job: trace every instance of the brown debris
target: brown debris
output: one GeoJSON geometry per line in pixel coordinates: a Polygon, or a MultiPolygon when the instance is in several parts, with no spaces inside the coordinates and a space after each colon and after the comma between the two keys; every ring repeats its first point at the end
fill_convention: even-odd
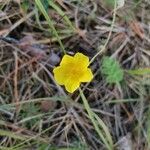
{"type": "Polygon", "coordinates": [[[144,38],[144,31],[140,25],[139,22],[138,23],[135,19],[134,21],[129,22],[129,25],[133,32],[142,39],[144,38]]]}
{"type": "Polygon", "coordinates": [[[54,110],[56,106],[56,102],[52,101],[42,101],[41,104],[41,109],[43,112],[47,112],[52,111],[54,110]]]}

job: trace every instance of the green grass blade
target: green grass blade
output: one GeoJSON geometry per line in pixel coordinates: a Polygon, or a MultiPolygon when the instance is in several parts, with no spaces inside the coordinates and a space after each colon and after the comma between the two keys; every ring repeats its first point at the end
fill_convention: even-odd
{"type": "Polygon", "coordinates": [[[27,139],[32,139],[38,142],[43,143],[47,143],[46,139],[45,139],[41,137],[35,138],[37,139],[33,138],[31,137],[33,136],[29,136],[21,134],[20,134],[10,131],[8,131],[0,129],[0,136],[6,136],[10,138],[17,139],[23,141],[23,142],[29,140],[27,139]]]}
{"type": "Polygon", "coordinates": [[[98,122],[100,123],[99,120],[97,121],[97,118],[95,118],[96,114],[95,116],[94,113],[91,109],[88,103],[86,98],[83,93],[81,89],[79,88],[81,98],[82,98],[85,108],[89,116],[89,118],[91,121],[96,131],[103,142],[107,148],[108,150],[112,150],[113,149],[111,144],[110,146],[110,142],[109,144],[108,142],[103,133],[103,132],[99,127],[99,125],[102,127],[104,126],[102,125],[103,124],[98,124],[98,122]]]}
{"type": "Polygon", "coordinates": [[[47,21],[47,22],[49,26],[52,30],[57,38],[62,50],[65,55],[65,52],[66,54],[65,49],[62,43],[56,30],[49,16],[44,8],[44,7],[40,0],[35,0],[36,4],[37,5],[39,9],[42,13],[47,21]]]}
{"type": "MultiPolygon", "coordinates": [[[[6,147],[0,146],[0,150],[11,150],[11,149],[6,147]]],[[[17,148],[16,150],[18,150],[17,148]]]]}
{"type": "Polygon", "coordinates": [[[11,131],[7,131],[3,130],[0,129],[0,136],[5,136],[16,139],[21,140],[26,140],[27,138],[27,137],[22,135],[18,135],[17,133],[11,131]]]}
{"type": "Polygon", "coordinates": [[[62,10],[61,10],[59,6],[58,6],[52,1],[48,1],[49,5],[55,9],[58,13],[66,22],[72,29],[74,32],[75,30],[75,29],[73,25],[72,24],[72,23],[62,10]]]}
{"type": "Polygon", "coordinates": [[[126,72],[132,75],[145,75],[150,74],[150,68],[139,68],[141,69],[130,70],[126,70],[126,72]]]}
{"type": "Polygon", "coordinates": [[[105,137],[106,137],[108,141],[111,146],[112,147],[113,147],[113,143],[111,135],[109,131],[109,130],[105,124],[98,116],[98,115],[93,112],[94,117],[95,117],[99,124],[99,126],[100,124],[102,128],[105,133],[105,137]]]}
{"type": "Polygon", "coordinates": [[[0,109],[14,109],[14,106],[18,105],[16,104],[20,105],[32,103],[36,103],[44,101],[62,101],[60,102],[64,101],[63,102],[69,101],[69,98],[64,96],[56,97],[58,96],[54,96],[52,97],[39,98],[33,99],[29,99],[16,103],[4,104],[0,106],[0,109]]]}
{"type": "Polygon", "coordinates": [[[129,98],[131,99],[120,99],[114,100],[116,99],[106,102],[106,104],[112,104],[115,103],[113,104],[118,103],[124,103],[137,102],[141,101],[141,99],[137,99],[139,98],[135,99],[129,98]]]}

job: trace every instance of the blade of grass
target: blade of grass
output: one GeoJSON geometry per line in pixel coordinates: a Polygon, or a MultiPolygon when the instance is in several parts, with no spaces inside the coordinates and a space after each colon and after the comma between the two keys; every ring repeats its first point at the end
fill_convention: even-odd
{"type": "Polygon", "coordinates": [[[103,121],[99,118],[97,114],[93,112],[94,117],[95,117],[99,124],[102,128],[104,130],[105,134],[106,137],[109,142],[109,143],[111,146],[112,147],[113,147],[113,143],[111,135],[108,128],[107,127],[103,121]]]}
{"type": "Polygon", "coordinates": [[[106,102],[107,104],[118,103],[123,103],[136,102],[140,101],[140,97],[139,99],[121,99],[113,100],[106,102]]]}
{"type": "Polygon", "coordinates": [[[23,135],[19,135],[16,133],[11,131],[1,130],[0,128],[0,136],[5,136],[15,139],[22,140],[26,140],[27,138],[27,137],[23,135]]]}
{"type": "MultiPolygon", "coordinates": [[[[10,148],[5,147],[1,146],[0,145],[0,150],[10,150],[10,148]]],[[[17,148],[16,150],[18,150],[17,148]]]]}
{"type": "MultiPolygon", "coordinates": [[[[21,143],[20,143],[17,145],[16,145],[10,149],[12,150],[16,150],[16,148],[18,148],[22,146],[26,143],[32,140],[35,140],[35,143],[37,139],[43,134],[48,131],[53,127],[51,126],[47,128],[41,132],[36,135],[33,136],[25,140],[21,143]]],[[[47,141],[43,141],[43,143],[48,143],[46,144],[50,143],[47,141]]],[[[41,140],[40,144],[42,142],[41,140]]],[[[38,142],[38,141],[37,140],[37,142],[38,142]]]]}
{"type": "Polygon", "coordinates": [[[49,5],[55,9],[58,13],[66,22],[72,29],[74,31],[76,31],[73,25],[72,24],[72,23],[66,15],[60,8],[60,7],[56,5],[53,1],[48,1],[49,5]]]}
{"type": "Polygon", "coordinates": [[[17,123],[17,125],[20,124],[24,123],[36,118],[42,118],[42,117],[47,115],[51,115],[51,112],[47,113],[44,113],[32,116],[28,117],[25,118],[17,123]]]}
{"type": "MultiPolygon", "coordinates": [[[[25,100],[18,103],[19,105],[31,103],[35,103],[43,101],[50,101],[48,100],[55,101],[68,101],[69,99],[67,97],[63,96],[59,97],[56,96],[52,97],[47,97],[43,98],[31,99],[25,100]]],[[[16,103],[12,103],[8,104],[4,104],[0,106],[0,108],[5,109],[10,109],[10,107],[12,107],[16,105],[16,103]]]]}
{"type": "Polygon", "coordinates": [[[31,137],[33,136],[29,136],[21,134],[20,134],[10,131],[8,131],[0,129],[0,136],[6,136],[10,138],[17,139],[23,141],[25,141],[32,138],[32,139],[37,141],[41,143],[42,142],[43,143],[47,143],[47,140],[41,137],[37,137],[36,139],[34,138],[31,137]]]}
{"type": "Polygon", "coordinates": [[[150,74],[150,68],[139,68],[141,69],[130,70],[126,70],[126,72],[132,75],[143,75],[150,74]]]}
{"type": "Polygon", "coordinates": [[[44,7],[40,0],[35,0],[35,2],[39,9],[42,13],[47,21],[47,22],[49,26],[52,30],[57,38],[62,50],[65,55],[65,52],[66,54],[65,49],[62,43],[56,30],[49,16],[44,8],[44,7]]]}
{"type": "Polygon", "coordinates": [[[80,95],[82,99],[86,110],[88,114],[89,118],[91,121],[96,131],[103,142],[107,148],[108,150],[112,150],[113,149],[112,140],[110,140],[110,134],[108,135],[109,137],[107,140],[104,135],[103,136],[103,131],[98,127],[100,126],[106,133],[109,131],[106,131],[107,126],[106,128],[105,126],[105,129],[103,129],[105,125],[103,124],[105,123],[101,124],[102,123],[97,117],[91,109],[88,103],[86,98],[83,93],[81,89],[79,88],[80,95]],[[109,142],[107,141],[109,139],[110,141],[109,142]],[[99,125],[98,123],[99,121],[99,125]]]}

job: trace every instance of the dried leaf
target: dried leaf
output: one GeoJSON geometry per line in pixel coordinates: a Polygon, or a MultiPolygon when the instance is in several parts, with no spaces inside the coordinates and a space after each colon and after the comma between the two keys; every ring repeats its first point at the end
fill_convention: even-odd
{"type": "Polygon", "coordinates": [[[54,101],[42,101],[41,104],[41,110],[45,112],[52,111],[54,110],[56,106],[56,102],[54,101]]]}
{"type": "Polygon", "coordinates": [[[49,61],[48,62],[53,65],[55,65],[59,63],[60,61],[60,57],[53,52],[52,52],[49,57],[49,61]]]}
{"type": "Polygon", "coordinates": [[[132,135],[128,134],[127,135],[121,138],[117,143],[118,150],[133,150],[132,145],[131,136],[132,135]]]}
{"type": "Polygon", "coordinates": [[[119,46],[118,45],[120,46],[121,45],[124,40],[125,42],[126,36],[127,35],[123,32],[121,32],[117,34],[113,37],[112,42],[111,40],[109,46],[111,49],[115,49],[119,46]]]}
{"type": "Polygon", "coordinates": [[[134,21],[129,22],[129,25],[133,32],[135,32],[136,36],[137,34],[142,40],[144,37],[144,31],[138,22],[134,20],[134,21]]]}
{"type": "Polygon", "coordinates": [[[87,31],[85,30],[83,30],[79,28],[77,28],[76,31],[76,33],[86,41],[87,40],[86,35],[87,31]]]}
{"type": "Polygon", "coordinates": [[[44,49],[42,49],[36,45],[32,44],[33,42],[34,44],[34,40],[35,41],[31,35],[27,36],[26,36],[20,40],[19,47],[24,51],[30,55],[34,57],[39,57],[37,58],[42,59],[46,57],[46,55],[45,51],[42,50],[44,49]]]}
{"type": "Polygon", "coordinates": [[[0,36],[6,35],[4,34],[7,33],[8,31],[8,29],[2,29],[4,30],[0,30],[0,36]]]}

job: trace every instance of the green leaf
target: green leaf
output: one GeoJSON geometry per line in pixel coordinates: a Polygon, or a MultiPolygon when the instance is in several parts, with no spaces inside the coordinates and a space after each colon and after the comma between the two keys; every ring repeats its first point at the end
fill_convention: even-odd
{"type": "Polygon", "coordinates": [[[29,128],[30,128],[36,124],[36,122],[40,119],[33,116],[37,116],[35,115],[39,114],[39,110],[40,108],[33,103],[29,103],[29,104],[23,106],[23,108],[20,114],[21,119],[26,120],[24,119],[28,120],[25,122],[25,126],[29,128]]]}
{"type": "Polygon", "coordinates": [[[24,0],[21,4],[21,8],[26,12],[28,11],[30,4],[28,0],[24,0]]]}
{"type": "Polygon", "coordinates": [[[115,4],[115,0],[105,0],[105,4],[109,7],[112,7],[113,8],[115,4]]]}
{"type": "Polygon", "coordinates": [[[48,0],[44,0],[42,1],[41,1],[43,5],[43,6],[47,12],[48,10],[49,4],[48,0]]]}
{"type": "Polygon", "coordinates": [[[102,74],[106,77],[106,81],[109,83],[117,83],[123,80],[123,77],[124,73],[119,64],[115,59],[108,57],[104,57],[102,62],[102,66],[101,70],[102,74]]]}
{"type": "Polygon", "coordinates": [[[125,0],[110,0],[105,0],[106,7],[107,6],[113,8],[114,8],[115,5],[115,1],[116,1],[117,7],[118,8],[120,8],[124,6],[125,2],[125,0]]]}
{"type": "Polygon", "coordinates": [[[47,149],[48,150],[49,145],[45,143],[41,143],[43,144],[40,144],[37,150],[46,150],[47,149]]]}

